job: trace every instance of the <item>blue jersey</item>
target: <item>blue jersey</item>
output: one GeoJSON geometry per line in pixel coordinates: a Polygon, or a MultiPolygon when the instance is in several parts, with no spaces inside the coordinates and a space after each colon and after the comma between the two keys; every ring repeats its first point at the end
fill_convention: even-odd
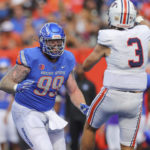
{"type": "Polygon", "coordinates": [[[64,52],[55,63],[52,62],[44,55],[39,47],[34,47],[36,48],[30,48],[20,51],[20,55],[18,56],[17,63],[20,64],[24,65],[30,68],[31,70],[24,81],[21,82],[25,82],[25,80],[31,80],[36,81],[32,85],[30,89],[24,91],[19,93],[19,92],[15,94],[15,99],[18,103],[27,107],[31,109],[35,109],[39,111],[45,111],[49,110],[53,107],[55,103],[55,99],[57,92],[60,88],[61,86],[65,84],[68,78],[70,73],[73,69],[75,65],[75,59],[72,53],[68,51],[65,50],[64,52]]]}
{"type": "Polygon", "coordinates": [[[12,100],[12,95],[2,91],[0,91],[0,109],[7,109],[9,105],[11,100],[12,100]]]}

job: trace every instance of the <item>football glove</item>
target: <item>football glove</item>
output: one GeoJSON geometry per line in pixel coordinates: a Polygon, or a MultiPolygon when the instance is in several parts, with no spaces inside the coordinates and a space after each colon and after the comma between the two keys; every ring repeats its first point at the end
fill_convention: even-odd
{"type": "Polygon", "coordinates": [[[148,130],[144,132],[145,139],[148,144],[150,144],[150,130],[148,130]]]}
{"type": "Polygon", "coordinates": [[[89,106],[85,104],[81,103],[80,104],[80,111],[85,115],[87,115],[89,108],[89,106]]]}
{"type": "Polygon", "coordinates": [[[35,81],[29,80],[25,80],[24,82],[20,83],[17,84],[16,88],[16,92],[23,92],[24,90],[28,90],[32,85],[34,82],[35,81]]]}

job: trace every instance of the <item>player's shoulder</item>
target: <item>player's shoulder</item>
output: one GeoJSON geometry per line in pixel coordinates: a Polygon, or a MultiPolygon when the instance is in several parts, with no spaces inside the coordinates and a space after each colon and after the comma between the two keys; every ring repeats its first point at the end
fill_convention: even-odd
{"type": "Polygon", "coordinates": [[[39,59],[40,48],[36,47],[32,48],[26,48],[21,50],[16,62],[16,63],[26,65],[24,66],[31,67],[32,62],[35,60],[39,59]]]}
{"type": "Polygon", "coordinates": [[[150,28],[146,25],[136,25],[134,28],[134,29],[139,31],[140,30],[144,32],[145,31],[150,31],[150,28]]]}
{"type": "Polygon", "coordinates": [[[65,63],[69,66],[70,66],[71,70],[75,65],[75,61],[76,63],[75,59],[74,55],[72,55],[74,54],[69,51],[65,50],[64,51],[64,52],[62,56],[65,63]]]}
{"type": "Polygon", "coordinates": [[[40,52],[40,48],[38,47],[35,47],[31,48],[25,48],[20,51],[23,52],[27,54],[28,55],[32,55],[32,57],[35,52],[35,54],[39,52],[40,52]]]}
{"type": "Polygon", "coordinates": [[[112,44],[113,43],[114,35],[118,34],[116,32],[116,30],[110,29],[101,29],[103,30],[99,30],[98,34],[98,38],[97,43],[99,43],[99,44],[108,46],[112,44]]]}
{"type": "Polygon", "coordinates": [[[117,31],[113,29],[100,29],[98,32],[99,35],[105,35],[109,36],[115,32],[117,31]]]}
{"type": "Polygon", "coordinates": [[[26,57],[30,58],[30,60],[37,59],[40,57],[41,53],[41,51],[39,47],[34,47],[32,48],[26,48],[20,51],[20,54],[25,56],[26,57]]]}
{"type": "Polygon", "coordinates": [[[74,57],[73,53],[67,50],[64,50],[63,58],[64,56],[65,58],[66,59],[70,60],[74,59],[74,57]]]}
{"type": "Polygon", "coordinates": [[[119,30],[111,29],[100,29],[98,32],[98,38],[108,39],[108,38],[112,39],[110,38],[115,38],[113,37],[119,33],[119,30]]]}

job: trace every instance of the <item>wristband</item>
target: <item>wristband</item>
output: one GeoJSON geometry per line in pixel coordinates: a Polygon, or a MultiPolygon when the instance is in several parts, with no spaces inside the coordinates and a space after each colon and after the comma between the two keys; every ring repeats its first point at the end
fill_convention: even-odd
{"type": "Polygon", "coordinates": [[[16,92],[18,84],[15,84],[13,88],[15,92],[16,92]]]}
{"type": "Polygon", "coordinates": [[[138,16],[138,18],[137,16],[135,22],[138,23],[143,22],[141,21],[145,21],[144,20],[142,16],[138,16]]]}

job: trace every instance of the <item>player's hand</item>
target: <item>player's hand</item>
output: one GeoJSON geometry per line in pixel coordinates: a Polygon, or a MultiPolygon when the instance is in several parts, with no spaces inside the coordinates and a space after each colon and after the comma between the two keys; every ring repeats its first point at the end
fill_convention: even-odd
{"type": "Polygon", "coordinates": [[[89,106],[85,104],[81,103],[80,104],[80,111],[85,115],[87,115],[89,108],[89,106]]]}
{"type": "Polygon", "coordinates": [[[34,85],[34,81],[32,80],[25,80],[24,82],[17,84],[16,91],[17,92],[23,92],[24,90],[28,90],[32,85],[33,83],[34,85]]]}
{"type": "Polygon", "coordinates": [[[150,144],[150,130],[148,130],[144,132],[144,135],[147,143],[150,144]]]}

